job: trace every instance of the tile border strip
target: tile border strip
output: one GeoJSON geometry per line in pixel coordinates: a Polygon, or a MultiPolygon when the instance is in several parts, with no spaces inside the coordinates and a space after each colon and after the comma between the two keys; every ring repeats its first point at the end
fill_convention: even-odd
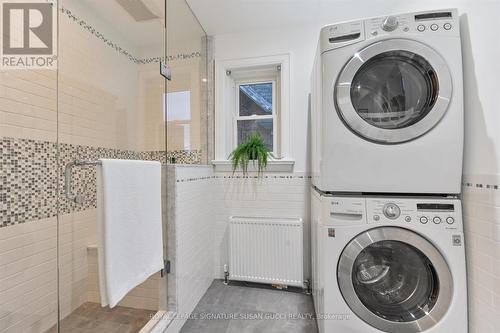
{"type": "Polygon", "coordinates": [[[188,178],[176,179],[176,183],[191,182],[204,180],[211,179],[261,179],[259,180],[268,179],[305,179],[307,180],[312,179],[312,176],[296,175],[289,175],[285,176],[281,175],[266,175],[261,177],[257,176],[229,176],[216,175],[212,176],[198,177],[192,178],[188,178]]]}
{"type": "Polygon", "coordinates": [[[469,182],[464,182],[466,183],[462,183],[463,188],[464,187],[467,187],[481,189],[500,190],[500,185],[494,184],[473,183],[469,182]]]}
{"type": "Polygon", "coordinates": [[[183,60],[202,57],[202,53],[198,51],[190,53],[181,53],[174,55],[169,55],[165,57],[160,56],[144,58],[140,58],[135,56],[115,42],[110,39],[106,37],[93,26],[88,23],[83,19],[79,17],[70,10],[62,6],[61,5],[59,11],[76,24],[78,24],[81,28],[100,40],[109,47],[113,49],[122,55],[127,57],[131,61],[136,64],[141,65],[154,63],[158,63],[162,60],[170,61],[183,60]]]}

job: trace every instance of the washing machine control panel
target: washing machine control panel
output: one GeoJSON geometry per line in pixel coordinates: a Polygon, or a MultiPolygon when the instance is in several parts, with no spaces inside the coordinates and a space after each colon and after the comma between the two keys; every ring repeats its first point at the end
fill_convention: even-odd
{"type": "Polygon", "coordinates": [[[412,224],[416,224],[429,227],[456,230],[462,230],[461,209],[460,200],[441,199],[409,199],[403,198],[399,199],[375,198],[366,198],[366,215],[368,224],[400,224],[405,225],[412,224]]]}

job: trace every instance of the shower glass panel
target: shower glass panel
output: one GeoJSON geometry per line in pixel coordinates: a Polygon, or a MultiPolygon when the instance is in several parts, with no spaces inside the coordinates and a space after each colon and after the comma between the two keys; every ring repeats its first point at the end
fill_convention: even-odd
{"type": "MultiPolygon", "coordinates": [[[[100,305],[97,254],[97,224],[96,171],[99,166],[92,164],[73,168],[71,192],[78,195],[76,202],[65,197],[65,165],[78,160],[95,161],[101,158],[147,160],[181,163],[206,163],[211,157],[209,146],[213,136],[208,108],[210,80],[208,42],[206,35],[184,0],[31,0],[53,5],[53,53],[56,66],[49,68],[0,68],[0,201],[0,333],[89,332],[137,332],[144,326],[148,332],[150,316],[176,310],[176,300],[173,285],[175,274],[167,274],[164,278],[157,273],[127,294],[117,306],[111,309],[100,305]],[[160,60],[166,60],[172,71],[172,81],[168,82],[159,74],[160,60]]],[[[168,197],[163,178],[162,199],[164,217],[168,197]]],[[[165,224],[163,220],[164,248],[168,246],[165,224]]],[[[12,39],[12,45],[21,45],[17,39],[12,39]]]]}
{"type": "Polygon", "coordinates": [[[164,58],[165,42],[165,0],[59,0],[59,28],[58,121],[59,210],[58,221],[58,240],[59,332],[139,332],[158,310],[166,310],[166,277],[161,277],[159,271],[132,290],[113,308],[101,306],[99,275],[98,271],[96,173],[99,164],[74,167],[70,178],[72,194],[78,195],[79,202],[70,201],[65,195],[63,179],[66,165],[76,160],[95,161],[101,158],[143,160],[166,162],[165,131],[163,103],[165,89],[165,79],[159,74],[160,60],[164,58]]]}
{"type": "Polygon", "coordinates": [[[208,102],[208,40],[205,32],[190,9],[185,0],[166,0],[167,23],[166,30],[166,60],[172,74],[171,80],[167,82],[165,120],[167,124],[167,138],[168,162],[174,164],[207,164],[209,157],[208,147],[209,129],[208,102]]]}
{"type": "MultiPolygon", "coordinates": [[[[210,137],[213,137],[209,104],[211,93],[211,78],[209,48],[210,43],[205,32],[185,0],[166,0],[166,62],[171,74],[171,79],[167,81],[164,97],[164,119],[166,130],[167,164],[171,164],[166,169],[168,182],[175,181],[171,177],[175,168],[182,164],[206,164],[212,158],[210,137]]],[[[175,318],[175,313],[182,316],[178,311],[182,311],[184,299],[178,294],[178,290],[182,289],[181,282],[186,274],[179,265],[180,256],[176,248],[176,229],[173,215],[167,211],[168,252],[172,269],[169,275],[167,293],[167,308],[171,317],[175,318]]],[[[171,186],[166,193],[167,207],[173,207],[174,194],[171,186]]]]}

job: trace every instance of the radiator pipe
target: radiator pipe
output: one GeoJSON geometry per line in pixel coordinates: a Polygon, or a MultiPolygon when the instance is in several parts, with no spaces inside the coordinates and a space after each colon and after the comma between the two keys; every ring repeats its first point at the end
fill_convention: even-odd
{"type": "Polygon", "coordinates": [[[228,265],[226,264],[224,264],[224,285],[228,285],[229,272],[228,271],[228,265]]]}
{"type": "Polygon", "coordinates": [[[307,279],[304,281],[305,289],[304,291],[306,295],[311,295],[312,293],[311,283],[310,280],[307,279]]]}

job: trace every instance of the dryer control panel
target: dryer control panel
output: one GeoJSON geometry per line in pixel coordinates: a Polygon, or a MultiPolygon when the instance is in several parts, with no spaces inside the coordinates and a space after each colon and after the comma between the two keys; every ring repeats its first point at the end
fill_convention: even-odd
{"type": "Polygon", "coordinates": [[[461,205],[460,201],[455,199],[423,199],[414,198],[410,199],[404,198],[366,198],[366,212],[367,222],[370,224],[384,223],[382,224],[414,224],[436,228],[454,230],[462,230],[461,205]]]}
{"type": "Polygon", "coordinates": [[[380,37],[407,38],[412,38],[409,35],[430,37],[435,36],[460,36],[458,11],[455,9],[438,10],[394,15],[390,15],[328,25],[322,28],[320,36],[320,52],[323,53],[327,51],[340,48],[366,40],[380,37]]]}
{"type": "Polygon", "coordinates": [[[398,15],[392,15],[372,18],[365,20],[366,36],[370,37],[374,37],[382,35],[390,35],[396,33],[403,34],[409,34],[411,33],[421,35],[421,34],[434,35],[438,34],[451,35],[459,35],[459,27],[458,14],[455,9],[446,9],[444,10],[430,11],[413,13],[398,15]]]}

